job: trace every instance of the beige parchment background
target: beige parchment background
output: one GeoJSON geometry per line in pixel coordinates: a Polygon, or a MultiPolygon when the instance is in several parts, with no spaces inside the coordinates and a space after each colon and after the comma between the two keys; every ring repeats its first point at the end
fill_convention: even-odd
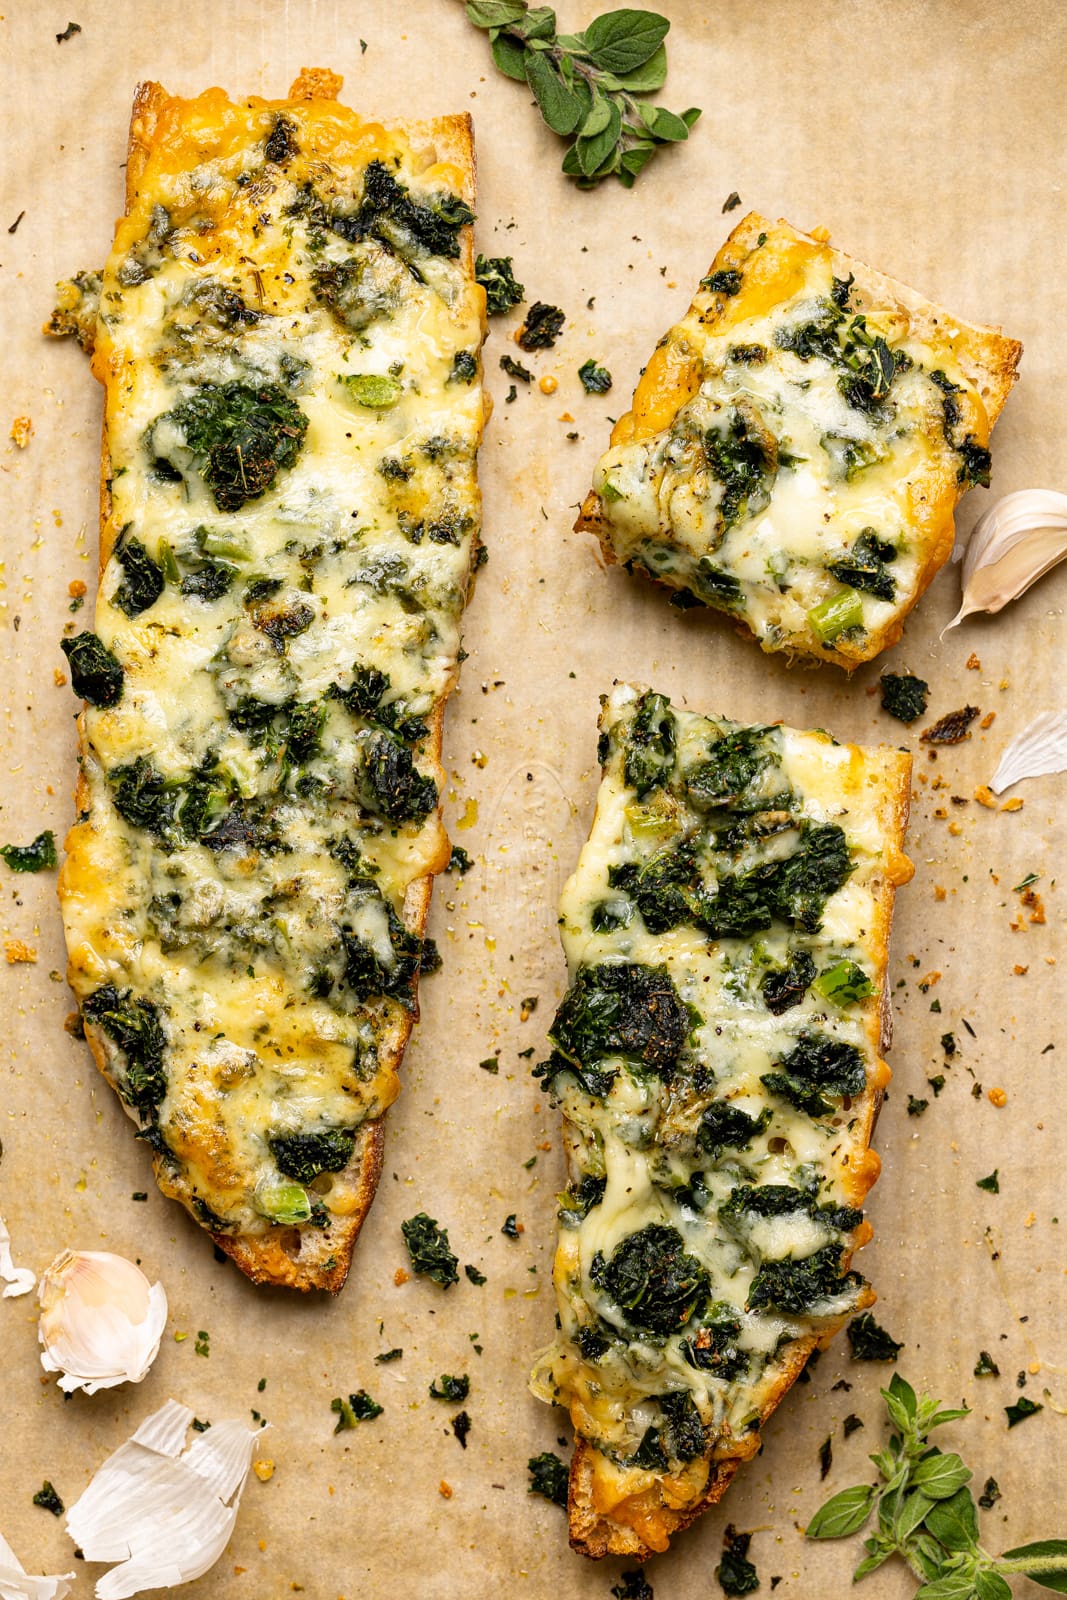
{"type": "MultiPolygon", "coordinates": [[[[653,683],[696,708],[828,728],[841,738],[909,743],[917,753],[911,849],[917,877],[900,897],[891,968],[897,1031],[894,1084],[877,1133],[885,1170],[869,1207],[877,1238],[861,1258],[911,1381],[976,1410],[953,1439],[1005,1496],[984,1524],[994,1547],[1066,1532],[1067,1355],[1063,1138],[1063,777],[1030,782],[1020,814],[991,813],[969,799],[1027,718],[1064,701],[1064,568],[1003,615],[937,638],[956,605],[956,571],[943,573],[891,657],[855,676],[786,669],[709,615],[677,613],[648,585],[599,568],[593,542],[568,533],[595,460],[655,340],[677,316],[727,229],[725,198],[832,231],[836,242],[973,319],[1000,322],[1026,343],[1023,376],[994,437],[994,491],[1065,484],[1064,98],[1067,12],[1054,0],[659,1],[673,21],[664,104],[705,108],[690,145],[659,157],[635,188],[579,193],[557,173],[560,153],[519,86],[499,77],[457,0],[181,0],[13,0],[0,20],[4,177],[0,219],[2,643],[0,836],[18,841],[71,822],[74,700],[54,679],[72,579],[95,585],[99,394],[77,349],[40,339],[53,279],[102,259],[119,209],[129,103],[138,78],[154,75],[172,90],[283,93],[302,64],[343,70],[349,104],[382,117],[472,110],[480,169],[478,247],[512,256],[529,293],[566,309],[566,336],[531,364],[560,381],[555,395],[525,389],[511,405],[498,363],[516,319],[493,322],[485,357],[496,408],[481,458],[489,561],[467,620],[467,663],[447,727],[448,823],[478,864],[465,880],[441,879],[430,918],[446,967],[430,982],[389,1127],[385,1174],[344,1294],[334,1302],[252,1289],[151,1182],[147,1155],[64,1020],[71,1009],[52,877],[0,876],[0,936],[30,943],[36,963],[0,966],[0,1201],[19,1261],[40,1271],[61,1246],[119,1250],[165,1281],[172,1312],[159,1361],[143,1386],[66,1401],[38,1370],[33,1300],[0,1301],[0,1527],[31,1571],[67,1569],[71,1543],[30,1497],[47,1476],[70,1505],[104,1456],[170,1395],[207,1417],[266,1415],[273,1479],[249,1481],[234,1540],[214,1571],[187,1589],[190,1599],[510,1596],[531,1600],[608,1595],[618,1564],[594,1567],[568,1552],[561,1513],[526,1493],[526,1457],[565,1438],[563,1421],[526,1395],[525,1373],[553,1318],[549,1272],[561,1162],[556,1118],[526,1074],[563,985],[554,906],[593,810],[596,699],[616,675],[653,683]],[[931,717],[970,701],[996,721],[937,760],[877,708],[878,665],[912,669],[932,683],[931,717]],[[486,1287],[393,1283],[405,1257],[398,1223],[421,1208],[445,1222],[460,1256],[483,1267],[486,1287]],[[463,1453],[426,1385],[441,1371],[471,1373],[469,1449],[463,1453]],[[379,1420],[333,1438],[330,1397],[364,1386],[386,1407],[379,1420]],[[1043,1413],[1008,1434],[1004,1414],[1021,1370],[1043,1413]],[[1037,871],[1048,923],[1020,927],[1017,882],[1037,871]],[[575,371],[591,355],[614,372],[612,394],[586,398],[575,371]],[[35,421],[28,451],[6,442],[15,414],[35,421]],[[980,1347],[995,1354],[1000,1380],[972,1378],[980,1347]],[[947,1070],[938,1039],[951,1029],[961,1049],[947,1070]],[[514,1210],[525,1230],[513,1245],[498,1230],[514,1210]],[[175,1334],[210,1332],[208,1359],[175,1334]],[[931,1099],[921,1119],[906,1115],[908,1092],[931,1099]],[[380,1368],[373,1355],[399,1344],[404,1359],[380,1368]],[[943,1069],[949,1081],[936,1101],[925,1080],[943,1069]],[[974,1187],[997,1166],[999,1197],[974,1187]],[[54,36],[73,18],[83,31],[59,46],[54,36]],[[541,1007],[522,1023],[518,1002],[532,994],[541,1007]]],[[[847,1593],[857,1545],[806,1545],[798,1530],[826,1493],[865,1476],[889,1369],[850,1361],[842,1340],[769,1425],[764,1450],[715,1510],[649,1569],[657,1600],[712,1597],[724,1523],[751,1530],[763,1591],[803,1600],[847,1593]],[[816,1451],[830,1433],[835,1464],[820,1486],[816,1451]],[[845,1444],[840,1423],[852,1411],[867,1424],[845,1444]]],[[[915,1585],[891,1567],[860,1592],[895,1600],[915,1585]]],[[[582,26],[596,7],[560,0],[560,26],[582,26]]],[[[979,489],[960,508],[965,530],[989,501],[979,489]]],[[[79,1564],[78,1600],[100,1572],[79,1564]]]]}

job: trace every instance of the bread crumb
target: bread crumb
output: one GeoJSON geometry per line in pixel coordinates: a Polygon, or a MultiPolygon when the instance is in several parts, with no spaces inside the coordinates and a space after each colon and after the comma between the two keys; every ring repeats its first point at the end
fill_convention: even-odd
{"type": "Polygon", "coordinates": [[[573,422],[575,420],[571,413],[567,411],[561,414],[558,420],[569,423],[573,422]]]}
{"type": "Polygon", "coordinates": [[[57,668],[53,672],[54,683],[56,687],[64,687],[67,682],[67,677],[62,671],[57,668]]]}
{"type": "Polygon", "coordinates": [[[963,832],[962,825],[958,822],[950,822],[948,829],[949,833],[954,836],[958,836],[963,832]]]}
{"type": "Polygon", "coordinates": [[[289,98],[296,100],[324,99],[331,100],[337,99],[343,87],[344,77],[328,69],[302,67],[290,89],[289,98]]]}
{"type": "Polygon", "coordinates": [[[925,993],[941,979],[942,973],[939,969],[934,969],[919,980],[918,985],[921,992],[925,993]]]}
{"type": "Polygon", "coordinates": [[[1041,1362],[1035,1358],[1028,1365],[1028,1370],[1031,1375],[1035,1375],[1041,1371],[1041,1362]]]}
{"type": "Polygon", "coordinates": [[[252,1470],[260,1482],[267,1482],[272,1478],[275,1470],[273,1460],[265,1458],[253,1461],[252,1470]]]}
{"type": "Polygon", "coordinates": [[[1036,1212],[1030,1211],[1024,1221],[1024,1227],[1028,1229],[1034,1225],[1036,1221],[1036,1212]]]}
{"type": "Polygon", "coordinates": [[[261,1552],[265,1552],[267,1548],[267,1541],[262,1539],[258,1541],[258,1547],[261,1552]]]}
{"type": "Polygon", "coordinates": [[[539,387],[542,393],[549,395],[555,393],[558,387],[558,380],[551,374],[545,374],[539,381],[539,387]]]}
{"type": "Polygon", "coordinates": [[[997,801],[990,788],[986,785],[979,785],[974,792],[974,797],[977,802],[988,809],[997,809],[997,801]]]}
{"type": "Polygon", "coordinates": [[[946,892],[945,888],[939,885],[935,885],[934,890],[934,897],[936,901],[941,902],[946,899],[946,892]]]}
{"type": "Polygon", "coordinates": [[[934,809],[933,815],[935,819],[940,820],[946,819],[948,815],[946,808],[942,806],[939,806],[934,809]]]}
{"type": "Polygon", "coordinates": [[[547,1140],[537,1145],[537,1149],[543,1152],[547,1152],[551,1151],[552,1147],[551,1141],[547,1140]]]}
{"type": "Polygon", "coordinates": [[[973,650],[965,664],[967,670],[981,670],[981,660],[973,650]]]}
{"type": "Polygon", "coordinates": [[[979,727],[984,730],[988,729],[992,725],[997,713],[993,711],[986,714],[979,723],[979,727]]]}
{"type": "Polygon", "coordinates": [[[987,1097],[991,1104],[999,1108],[1007,1104],[1007,1093],[1002,1087],[993,1087],[987,1091],[987,1097]]]}
{"type": "Polygon", "coordinates": [[[1028,965],[1015,964],[1012,969],[1014,974],[1019,976],[1028,974],[1028,965]]]}
{"type": "Polygon", "coordinates": [[[85,582],[79,579],[73,579],[68,585],[68,594],[73,598],[83,598],[87,591],[87,586],[85,582]]]}
{"type": "Polygon", "coordinates": [[[9,436],[19,450],[26,449],[34,430],[31,417],[26,416],[16,416],[12,422],[9,436]]]}
{"type": "Polygon", "coordinates": [[[37,962],[37,951],[22,940],[12,938],[4,941],[4,950],[7,963],[12,965],[22,963],[32,964],[37,962]]]}
{"type": "Polygon", "coordinates": [[[401,1286],[410,1280],[410,1275],[402,1266],[396,1270],[394,1277],[394,1282],[397,1287],[401,1286]]]}
{"type": "Polygon", "coordinates": [[[442,1498],[450,1500],[453,1496],[453,1490],[447,1481],[442,1479],[439,1483],[438,1487],[438,1491],[442,1498]]]}
{"type": "Polygon", "coordinates": [[[243,1566],[239,1565],[234,1565],[233,1571],[235,1575],[241,1575],[245,1573],[247,1569],[243,1566]]]}
{"type": "Polygon", "coordinates": [[[1001,804],[1000,809],[1002,812],[1015,813],[1021,810],[1024,805],[1024,799],[1021,797],[1014,797],[1001,804]]]}

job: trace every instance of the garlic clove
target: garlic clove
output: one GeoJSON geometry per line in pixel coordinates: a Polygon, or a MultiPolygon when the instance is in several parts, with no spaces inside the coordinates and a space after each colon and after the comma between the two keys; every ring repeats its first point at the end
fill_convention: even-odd
{"type": "Polygon", "coordinates": [[[74,1572],[55,1576],[37,1576],[26,1573],[7,1541],[0,1534],[0,1600],[63,1600],[68,1593],[75,1576],[74,1572]]]}
{"type": "Polygon", "coordinates": [[[1044,713],[1033,720],[1011,741],[1003,753],[990,785],[995,794],[999,794],[1016,783],[1028,778],[1067,771],[1067,711],[1044,713]]]}
{"type": "Polygon", "coordinates": [[[43,1347],[41,1361],[45,1371],[61,1373],[60,1386],[67,1394],[81,1389],[88,1394],[126,1382],[141,1382],[157,1355],[167,1316],[167,1298],[161,1283],[151,1285],[138,1267],[119,1255],[102,1252],[75,1252],[67,1250],[60,1253],[42,1276],[39,1294],[40,1307],[39,1338],[43,1347]]]}
{"type": "MultiPolygon", "coordinates": [[[[3,1297],[10,1298],[21,1296],[31,1291],[36,1283],[35,1273],[26,1268],[19,1268],[14,1265],[10,1245],[10,1235],[4,1220],[0,1216],[0,1279],[4,1280],[6,1286],[3,1291],[3,1297]]],[[[4,1600],[1,1593],[0,1600],[4,1600]]]]}
{"type": "Polygon", "coordinates": [[[65,1527],[89,1561],[119,1562],[96,1585],[97,1600],[125,1600],[143,1590],[178,1585],[203,1575],[221,1557],[235,1525],[241,1496],[258,1435],[236,1420],[218,1421],[184,1447],[193,1412],[172,1399],[143,1422],[129,1441],[108,1457],[67,1515],[65,1527]]]}
{"type": "Polygon", "coordinates": [[[961,607],[943,633],[956,626],[965,617],[980,611],[996,613],[1030,587],[1067,555],[1067,495],[1055,491],[1030,489],[1014,492],[997,501],[979,520],[966,544],[954,549],[953,560],[963,559],[961,607]]]}

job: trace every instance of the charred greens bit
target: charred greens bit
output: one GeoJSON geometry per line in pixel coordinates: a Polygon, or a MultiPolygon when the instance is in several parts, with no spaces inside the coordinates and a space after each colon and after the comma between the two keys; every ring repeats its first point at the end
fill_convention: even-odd
{"type": "Polygon", "coordinates": [[[672,1226],[653,1223],[623,1239],[607,1262],[598,1250],[589,1269],[592,1282],[619,1306],[632,1327],[666,1336],[677,1332],[702,1311],[708,1299],[710,1286],[706,1271],[696,1257],[685,1251],[682,1237],[672,1226]]]}
{"type": "Polygon", "coordinates": [[[82,272],[67,280],[61,280],[56,286],[56,302],[44,331],[51,337],[74,336],[84,352],[91,355],[94,345],[98,321],[100,296],[102,287],[102,275],[97,272],[82,272]]]}
{"type": "Polygon", "coordinates": [[[447,1231],[425,1213],[421,1212],[401,1223],[401,1228],[414,1273],[427,1276],[445,1289],[458,1282],[458,1258],[450,1251],[447,1231]]]}
{"type": "Polygon", "coordinates": [[[316,612],[314,607],[302,601],[283,600],[277,601],[264,600],[251,606],[250,615],[253,626],[268,637],[279,653],[284,651],[286,641],[306,631],[315,618],[316,612]]]}
{"type": "Polygon", "coordinates": [[[809,1033],[802,1036],[780,1063],[781,1070],[762,1076],[761,1081],[771,1091],[813,1117],[829,1114],[835,1109],[826,1098],[827,1094],[837,1097],[862,1093],[866,1083],[866,1070],[862,1054],[856,1046],[816,1033],[809,1033]]]}
{"type": "Polygon", "coordinates": [[[326,721],[327,711],[325,705],[315,702],[297,702],[287,708],[286,750],[289,760],[296,764],[305,764],[319,752],[322,732],[326,721]]]}
{"type": "Polygon", "coordinates": [[[57,864],[57,855],[54,835],[51,830],[43,830],[26,846],[8,844],[0,847],[0,855],[10,870],[20,873],[33,873],[54,868],[57,864]]]}
{"type": "Polygon", "coordinates": [[[928,701],[929,685],[925,680],[910,674],[883,673],[880,679],[882,708],[895,718],[905,724],[912,723],[925,713],[928,701]]]}
{"type": "Polygon", "coordinates": [[[374,1357],[375,1364],[390,1364],[402,1358],[403,1356],[403,1347],[396,1347],[386,1351],[382,1352],[374,1357]]]}
{"type": "Polygon", "coordinates": [[[149,428],[146,440],[154,460],[179,471],[184,464],[182,447],[163,443],[160,424],[166,424],[165,434],[177,429],[220,510],[233,513],[274,486],[278,471],[291,467],[299,455],[308,426],[307,416],[280,384],[266,382],[256,386],[234,381],[224,384],[204,383],[188,398],[158,418],[149,428]],[[178,456],[173,461],[167,450],[178,456]]]}
{"type": "Polygon", "coordinates": [[[279,114],[275,119],[271,132],[265,142],[264,150],[265,160],[284,167],[300,151],[296,141],[296,129],[291,120],[279,114]]]}
{"type": "Polygon", "coordinates": [[[855,1272],[841,1273],[841,1260],[845,1247],[840,1244],[827,1244],[808,1257],[799,1260],[790,1258],[764,1262],[751,1286],[746,1309],[753,1310],[765,1308],[792,1316],[812,1311],[819,1301],[854,1294],[863,1284],[863,1279],[855,1272]]]}
{"type": "Polygon", "coordinates": [[[486,310],[489,315],[503,314],[523,300],[525,293],[524,287],[514,276],[511,257],[488,258],[480,254],[476,257],[475,270],[476,281],[486,290],[486,310]]]}
{"type": "Polygon", "coordinates": [[[332,1128],[312,1133],[273,1133],[268,1135],[269,1149],[280,1172],[306,1186],[322,1173],[342,1170],[351,1160],[357,1128],[332,1128]]]}
{"type": "Polygon", "coordinates": [[[651,1425],[647,1428],[631,1461],[634,1465],[651,1470],[666,1471],[671,1461],[689,1461],[703,1454],[705,1443],[704,1425],[689,1389],[657,1396],[664,1419],[661,1427],[651,1425]]]}
{"type": "Polygon", "coordinates": [[[757,343],[730,346],[728,353],[728,360],[736,364],[752,366],[765,364],[768,354],[766,347],[757,343]]]}
{"type": "Polygon", "coordinates": [[[560,1202],[558,1218],[562,1227],[577,1228],[593,1207],[600,1204],[606,1187],[606,1177],[586,1173],[574,1189],[566,1191],[558,1197],[560,1202]]]}
{"type": "Polygon", "coordinates": [[[760,1585],[757,1569],[747,1557],[752,1535],[748,1533],[739,1533],[731,1523],[724,1531],[722,1557],[714,1573],[724,1594],[730,1597],[744,1596],[754,1592],[760,1585]]]}
{"type": "Polygon", "coordinates": [[[980,712],[978,707],[967,705],[947,714],[921,733],[922,742],[939,745],[956,744],[966,738],[971,725],[980,712]]]}
{"type": "Polygon", "coordinates": [[[979,444],[974,434],[968,434],[960,441],[956,429],[961,416],[960,406],[954,397],[962,392],[961,387],[950,380],[943,370],[937,369],[928,374],[932,381],[941,389],[943,397],[943,428],[946,441],[961,458],[956,480],[969,486],[978,485],[988,487],[990,482],[991,454],[987,448],[979,444]]]}
{"type": "Polygon", "coordinates": [[[451,1426],[454,1434],[463,1449],[467,1449],[467,1439],[472,1423],[469,1415],[464,1409],[451,1419],[451,1426]]]}
{"type": "Polygon", "coordinates": [[[1008,1421],[1009,1429],[1044,1409],[1043,1404],[1034,1402],[1025,1396],[1020,1396],[1017,1402],[1004,1408],[1008,1421]]]}
{"type": "Polygon", "coordinates": [[[532,1076],[542,1082],[546,1092],[558,1099],[562,1093],[556,1080],[562,1075],[571,1075],[582,1092],[594,1098],[603,1099],[610,1093],[616,1074],[616,1069],[612,1067],[604,1068],[576,1065],[557,1051],[553,1051],[549,1059],[540,1063],[532,1069],[532,1076]]]}
{"type": "Polygon", "coordinates": [[[501,1233],[510,1240],[517,1241],[521,1235],[517,1221],[516,1213],[510,1213],[506,1218],[500,1230],[501,1233]]]}
{"type": "Polygon", "coordinates": [[[700,603],[729,609],[740,605],[743,599],[743,589],[739,580],[732,574],[718,566],[707,557],[701,557],[697,564],[697,576],[694,581],[700,603]]]}
{"type": "Polygon", "coordinates": [[[149,554],[144,544],[137,537],[122,540],[116,551],[116,558],[123,568],[124,576],[115,594],[115,605],[131,618],[150,608],[164,590],[164,575],[162,569],[149,554]]]}
{"type": "Polygon", "coordinates": [[[903,1347],[903,1341],[895,1341],[887,1331],[877,1323],[871,1313],[865,1311],[851,1320],[846,1329],[852,1359],[872,1361],[895,1362],[899,1352],[903,1347]]]}
{"type": "Polygon", "coordinates": [[[762,981],[761,990],[766,1008],[774,1015],[780,1015],[800,1003],[815,976],[815,964],[810,954],[804,950],[793,953],[789,964],[784,968],[774,969],[766,974],[762,981]]]}
{"type": "Polygon", "coordinates": [[[70,665],[72,691],[92,706],[109,707],[118,703],[122,696],[124,684],[124,668],[93,631],[84,631],[73,638],[61,640],[60,646],[70,665]]]}
{"type": "Polygon", "coordinates": [[[1000,1194],[999,1175],[999,1169],[995,1168],[990,1174],[983,1178],[976,1181],[976,1187],[984,1191],[996,1194],[1000,1194]]]}
{"type": "Polygon", "coordinates": [[[316,299],[329,308],[343,326],[352,332],[361,333],[377,318],[390,316],[394,304],[392,287],[375,272],[373,263],[365,258],[354,258],[343,261],[316,263],[311,272],[312,289],[316,299]]]}
{"type": "Polygon", "coordinates": [[[896,593],[896,580],[888,570],[888,564],[895,560],[898,553],[894,545],[879,538],[874,529],[868,528],[863,530],[845,557],[829,565],[827,570],[842,583],[887,601],[894,600],[896,593]]]}
{"type": "MultiPolygon", "coordinates": [[[[885,458],[884,454],[872,441],[853,439],[838,433],[828,432],[822,435],[819,442],[833,464],[835,477],[850,483],[862,472],[885,458]]],[[[784,464],[780,455],[780,466],[784,464]]]]}
{"type": "Polygon", "coordinates": [[[985,1481],[982,1493],[978,1496],[977,1501],[978,1506],[987,1510],[992,1508],[1003,1495],[995,1478],[989,1476],[985,1481]]]}
{"type": "Polygon", "coordinates": [[[776,348],[795,354],[803,363],[815,358],[819,358],[836,365],[840,359],[840,347],[838,341],[838,330],[844,321],[845,307],[838,303],[836,295],[819,301],[815,314],[805,323],[796,322],[776,329],[774,337],[776,348]]]}
{"type": "Polygon", "coordinates": [[[461,198],[442,190],[417,202],[381,160],[373,160],[365,170],[362,201],[355,218],[334,217],[332,228],[343,236],[352,239],[374,234],[402,255],[413,247],[428,254],[454,259],[459,257],[459,234],[462,228],[474,221],[474,212],[461,198]]]}
{"type": "Polygon", "coordinates": [[[467,385],[471,384],[477,376],[477,357],[472,351],[460,350],[454,356],[448,382],[458,382],[467,385]]]}
{"type": "Polygon", "coordinates": [[[452,845],[451,852],[445,871],[464,877],[474,864],[468,852],[462,846],[452,845]]]}
{"type": "Polygon", "coordinates": [[[655,1600],[652,1586],[640,1569],[631,1569],[621,1572],[619,1584],[613,1585],[610,1592],[615,1600],[655,1600]]]}
{"type": "Polygon", "coordinates": [[[444,1373],[440,1378],[432,1381],[429,1387],[429,1393],[431,1397],[452,1402],[461,1402],[467,1399],[470,1389],[470,1378],[466,1375],[454,1376],[444,1373]]]}
{"type": "Polygon", "coordinates": [[[855,962],[845,959],[819,974],[813,986],[819,994],[837,1006],[842,1008],[871,996],[875,991],[870,978],[855,962]]]}
{"type": "Polygon", "coordinates": [[[850,325],[848,341],[844,344],[842,354],[848,370],[838,381],[838,387],[850,406],[872,417],[880,417],[894,378],[898,371],[906,370],[912,363],[903,352],[893,352],[882,336],[868,334],[864,317],[856,316],[850,325]]]}
{"type": "Polygon", "coordinates": [[[755,1118],[726,1102],[715,1101],[708,1105],[702,1114],[696,1137],[698,1146],[714,1158],[727,1149],[745,1149],[754,1138],[763,1131],[770,1121],[770,1111],[764,1110],[755,1118]]]}
{"type": "Polygon", "coordinates": [[[419,822],[434,810],[438,802],[438,789],[433,778],[418,771],[414,766],[413,757],[401,740],[389,731],[380,730],[373,733],[363,747],[363,761],[356,780],[360,801],[372,812],[399,824],[414,820],[419,822]]]}
{"type": "Polygon", "coordinates": [[[724,529],[728,530],[741,521],[758,513],[768,504],[775,467],[775,462],[762,435],[754,429],[741,411],[735,408],[728,415],[725,429],[713,428],[705,432],[704,453],[709,469],[724,487],[719,509],[724,529]]]}
{"type": "Polygon", "coordinates": [[[701,810],[720,807],[738,808],[745,791],[753,781],[773,761],[773,751],[768,744],[768,737],[774,730],[759,727],[739,729],[724,735],[710,745],[706,759],[686,769],[684,776],[686,795],[692,805],[701,810]]]}
{"type": "MultiPolygon", "coordinates": [[[[695,855],[691,846],[684,844],[673,850],[662,850],[642,864],[630,862],[609,868],[608,886],[625,891],[640,912],[649,932],[659,935],[687,921],[700,925],[707,908],[707,898],[700,880],[695,855]]],[[[615,926],[627,925],[632,917],[632,908],[624,900],[614,914],[615,926]]]]}
{"type": "MultiPolygon", "coordinates": [[[[590,925],[593,931],[599,933],[609,933],[630,925],[635,911],[633,907],[627,900],[604,900],[593,906],[590,916],[590,925]]],[[[611,868],[611,872],[625,869],[611,868]]]]}
{"type": "Polygon", "coordinates": [[[981,1350],[973,1371],[976,1377],[992,1376],[996,1377],[1000,1375],[1000,1370],[989,1352],[981,1350]]]}
{"type": "Polygon", "coordinates": [[[526,384],[532,383],[533,373],[510,355],[506,354],[500,357],[500,367],[508,375],[526,384]]]}
{"type": "Polygon", "coordinates": [[[721,877],[716,897],[709,900],[701,923],[713,937],[732,936],[743,937],[771,926],[775,918],[810,932],[817,931],[826,900],[844,884],[853,868],[845,835],[837,824],[823,824],[803,831],[799,847],[790,857],[766,862],[744,874],[721,877]]]}
{"type": "Polygon", "coordinates": [[[584,1068],[618,1055],[641,1067],[662,1074],[670,1073],[683,1049],[692,1023],[667,970],[631,962],[581,968],[559,1007],[548,1037],[567,1062],[584,1068]]]}
{"type": "Polygon", "coordinates": [[[530,306],[523,324],[517,336],[517,343],[526,352],[550,348],[554,345],[564,325],[565,315],[558,307],[538,301],[530,306]]]}
{"type": "Polygon", "coordinates": [[[826,598],[808,612],[807,621],[817,640],[825,647],[831,647],[838,638],[863,629],[863,606],[861,592],[852,588],[846,588],[837,594],[826,598]]]}
{"type": "Polygon", "coordinates": [[[209,603],[217,600],[228,591],[236,575],[236,570],[230,563],[209,560],[182,577],[180,587],[182,595],[209,603]]]}
{"type": "Polygon", "coordinates": [[[330,695],[343,703],[352,715],[378,724],[388,729],[406,742],[415,743],[425,737],[429,731],[426,723],[419,717],[405,714],[402,700],[383,705],[384,698],[390,687],[390,677],[376,668],[357,663],[353,667],[351,683],[347,689],[341,689],[337,684],[331,686],[330,695]]]}
{"type": "Polygon", "coordinates": [[[81,1003],[82,1016],[100,1028],[126,1055],[126,1067],[123,1081],[119,1086],[123,1099],[147,1116],[165,1097],[168,1088],[162,1059],[166,1042],[156,1005],[144,998],[133,999],[129,990],[121,993],[111,984],[98,988],[81,1003]]]}
{"type": "Polygon", "coordinates": [[[565,1463],[555,1453],[546,1451],[528,1459],[529,1482],[528,1493],[537,1494],[565,1509],[567,1502],[569,1472],[565,1463]]]}
{"type": "Polygon", "coordinates": [[[32,1503],[58,1517],[64,1514],[65,1505],[49,1480],[44,1480],[41,1488],[32,1496],[32,1503]]]}
{"type": "Polygon", "coordinates": [[[740,292],[742,285],[742,275],[740,271],[735,269],[724,269],[712,273],[700,281],[700,286],[710,292],[730,297],[736,296],[740,292]]]}
{"type": "Polygon", "coordinates": [[[470,1282],[474,1285],[478,1286],[483,1285],[488,1281],[485,1275],[477,1268],[471,1264],[464,1265],[464,1272],[470,1282]]]}
{"type": "Polygon", "coordinates": [[[341,936],[345,959],[344,983],[359,1001],[382,996],[392,998],[407,1010],[414,1011],[416,985],[430,941],[424,941],[405,927],[392,907],[375,892],[373,898],[378,899],[377,916],[383,911],[387,921],[392,960],[384,962],[377,942],[370,944],[348,925],[342,925],[341,936]]]}
{"type": "Polygon", "coordinates": [[[640,697],[625,737],[624,777],[627,785],[634,788],[639,799],[644,797],[650,790],[665,786],[674,770],[676,734],[676,722],[668,700],[663,696],[650,691],[640,697]]]}
{"type": "Polygon", "coordinates": [[[337,1414],[337,1420],[334,1430],[334,1434],[354,1428],[360,1421],[371,1420],[382,1413],[383,1407],[371,1398],[365,1390],[359,1390],[345,1398],[340,1396],[331,1401],[331,1411],[337,1414]]]}
{"type": "Polygon", "coordinates": [[[729,1380],[740,1375],[748,1367],[748,1355],[736,1344],[741,1332],[741,1322],[727,1303],[716,1303],[709,1308],[708,1318],[695,1334],[682,1341],[681,1352],[687,1363],[696,1370],[710,1372],[722,1379],[729,1380]]]}
{"type": "Polygon", "coordinates": [[[612,378],[610,372],[602,366],[598,365],[593,358],[589,358],[578,370],[578,375],[586,394],[602,394],[608,392],[612,386],[612,378]]]}

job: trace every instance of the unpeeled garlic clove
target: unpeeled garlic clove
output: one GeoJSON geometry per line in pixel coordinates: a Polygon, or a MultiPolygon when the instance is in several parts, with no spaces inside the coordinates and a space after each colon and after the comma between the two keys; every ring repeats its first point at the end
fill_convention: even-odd
{"type": "Polygon", "coordinates": [[[1067,771],[1067,711],[1044,713],[1033,720],[1009,743],[1002,756],[990,785],[993,791],[999,794],[1023,779],[1067,771]]]}
{"type": "Polygon", "coordinates": [[[964,617],[980,611],[994,614],[1025,591],[1067,555],[1067,495],[1053,490],[1030,489],[1014,492],[998,500],[977,522],[965,547],[954,551],[954,560],[963,559],[961,607],[944,632],[957,625],[964,617]]]}
{"type": "Polygon", "coordinates": [[[81,1389],[88,1394],[126,1382],[138,1383],[145,1378],[158,1351],[167,1315],[167,1298],[161,1283],[152,1285],[136,1265],[114,1253],[64,1251],[54,1260],[41,1278],[39,1338],[43,1348],[41,1362],[46,1371],[61,1372],[60,1386],[67,1394],[81,1389]]]}

